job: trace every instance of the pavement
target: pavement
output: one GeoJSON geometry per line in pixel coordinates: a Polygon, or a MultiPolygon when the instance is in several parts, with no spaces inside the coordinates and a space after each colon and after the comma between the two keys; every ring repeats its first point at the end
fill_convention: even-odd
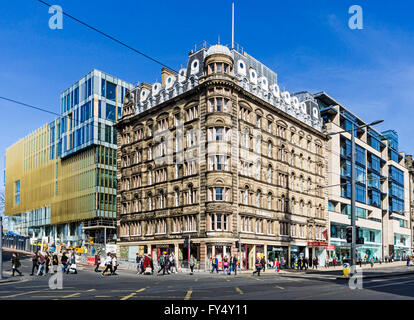
{"type": "MultiPolygon", "coordinates": [[[[160,300],[176,300],[180,301],[191,300],[292,300],[407,300],[414,299],[414,274],[407,272],[411,268],[414,272],[414,267],[408,267],[401,264],[374,267],[375,273],[384,275],[380,278],[370,278],[365,275],[372,271],[365,268],[362,277],[356,281],[346,281],[337,279],[336,273],[341,270],[286,271],[276,273],[273,269],[269,269],[259,277],[246,272],[229,275],[204,272],[196,272],[193,276],[186,272],[167,275],[138,275],[132,270],[118,270],[116,276],[103,276],[99,273],[95,273],[92,266],[78,265],[78,274],[62,275],[62,289],[54,289],[49,286],[52,280],[51,276],[29,276],[31,269],[31,263],[30,259],[21,260],[23,277],[15,277],[16,281],[6,281],[0,282],[0,301],[7,300],[160,300]]],[[[4,275],[10,277],[10,265],[6,262],[4,275]]]]}

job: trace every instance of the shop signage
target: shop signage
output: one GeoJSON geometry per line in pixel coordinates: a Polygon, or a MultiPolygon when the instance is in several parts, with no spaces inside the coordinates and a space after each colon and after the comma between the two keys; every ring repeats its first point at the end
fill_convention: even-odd
{"type": "Polygon", "coordinates": [[[267,249],[268,247],[268,251],[283,251],[283,248],[282,247],[268,246],[267,249]]]}
{"type": "Polygon", "coordinates": [[[328,245],[328,243],[326,242],[308,242],[307,245],[309,247],[327,247],[328,245]]]}
{"type": "Polygon", "coordinates": [[[335,245],[328,245],[327,248],[327,250],[331,250],[334,251],[335,249],[335,245]]]}

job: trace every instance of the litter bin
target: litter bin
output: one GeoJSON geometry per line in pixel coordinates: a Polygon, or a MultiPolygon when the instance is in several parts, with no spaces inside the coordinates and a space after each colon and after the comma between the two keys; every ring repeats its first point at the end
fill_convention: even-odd
{"type": "Polygon", "coordinates": [[[350,271],[350,265],[348,263],[344,263],[343,266],[343,274],[345,277],[349,277],[350,271]]]}

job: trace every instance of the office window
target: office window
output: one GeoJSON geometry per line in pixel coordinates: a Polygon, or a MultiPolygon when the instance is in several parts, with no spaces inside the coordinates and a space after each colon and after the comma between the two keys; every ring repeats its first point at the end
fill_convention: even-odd
{"type": "Polygon", "coordinates": [[[115,105],[114,105],[107,103],[106,104],[106,119],[111,121],[115,122],[115,119],[116,109],[115,105]]]}
{"type": "Polygon", "coordinates": [[[362,202],[365,203],[366,201],[366,189],[365,187],[358,184],[356,184],[356,201],[362,202]]]}
{"type": "Polygon", "coordinates": [[[20,204],[20,180],[19,180],[15,182],[15,203],[16,205],[20,204]]]}

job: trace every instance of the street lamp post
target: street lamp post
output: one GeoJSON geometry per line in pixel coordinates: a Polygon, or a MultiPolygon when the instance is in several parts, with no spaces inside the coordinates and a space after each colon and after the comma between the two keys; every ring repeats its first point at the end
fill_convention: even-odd
{"type": "MultiPolygon", "coordinates": [[[[355,127],[353,121],[351,124],[351,221],[352,233],[351,250],[351,254],[350,265],[351,267],[356,265],[356,219],[355,192],[356,194],[355,185],[355,143],[355,127]]],[[[378,120],[368,124],[364,125],[358,128],[362,128],[375,125],[384,121],[382,120],[378,120]]],[[[348,130],[337,132],[333,132],[326,134],[331,136],[337,134],[348,132],[350,131],[348,130]]],[[[352,273],[352,267],[351,270],[352,273]]]]}

